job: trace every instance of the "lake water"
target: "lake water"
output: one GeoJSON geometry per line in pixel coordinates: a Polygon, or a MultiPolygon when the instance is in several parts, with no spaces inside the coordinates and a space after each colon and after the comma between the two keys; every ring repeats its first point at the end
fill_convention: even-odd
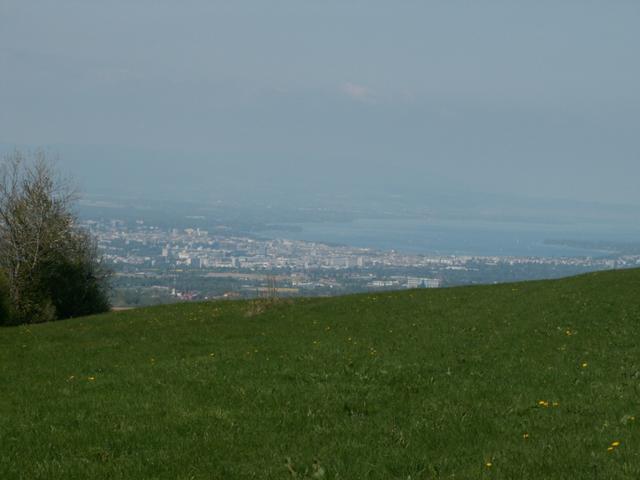
{"type": "Polygon", "coordinates": [[[495,256],[528,256],[547,257],[602,256],[603,252],[561,246],[545,245],[545,240],[553,239],[591,241],[640,242],[640,226],[618,227],[599,224],[548,224],[483,222],[431,221],[416,219],[360,219],[352,222],[336,223],[307,223],[295,224],[299,231],[269,231],[260,233],[271,237],[322,242],[419,254],[495,256]]]}

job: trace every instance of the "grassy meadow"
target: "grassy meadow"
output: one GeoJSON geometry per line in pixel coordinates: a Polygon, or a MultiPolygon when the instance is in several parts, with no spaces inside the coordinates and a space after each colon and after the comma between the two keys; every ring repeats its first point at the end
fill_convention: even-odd
{"type": "Polygon", "coordinates": [[[564,280],[281,301],[273,306],[257,302],[219,302],[156,307],[51,323],[0,329],[0,479],[438,479],[640,479],[640,270],[589,274],[564,280]]]}

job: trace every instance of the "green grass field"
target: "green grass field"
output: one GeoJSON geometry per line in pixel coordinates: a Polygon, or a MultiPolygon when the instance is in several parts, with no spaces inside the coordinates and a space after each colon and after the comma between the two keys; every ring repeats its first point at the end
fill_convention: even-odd
{"type": "Polygon", "coordinates": [[[245,302],[185,304],[123,312],[53,323],[0,329],[0,479],[148,479],[276,479],[299,478],[354,479],[506,478],[513,479],[640,479],[640,270],[591,274],[563,280],[436,290],[423,290],[282,302],[261,312],[260,304],[245,302]]]}

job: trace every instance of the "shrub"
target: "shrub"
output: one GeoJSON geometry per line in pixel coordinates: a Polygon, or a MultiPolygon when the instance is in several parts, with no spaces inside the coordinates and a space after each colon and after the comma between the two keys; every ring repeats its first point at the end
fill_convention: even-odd
{"type": "Polygon", "coordinates": [[[58,254],[42,263],[39,273],[40,297],[50,298],[57,318],[67,318],[87,315],[104,312],[110,309],[108,294],[107,281],[108,273],[102,266],[98,260],[95,244],[87,234],[82,232],[75,232],[64,250],[64,254],[58,254]]]}
{"type": "Polygon", "coordinates": [[[77,220],[73,212],[73,206],[77,198],[75,190],[68,180],[62,179],[41,151],[30,157],[17,151],[0,164],[0,268],[12,273],[9,277],[13,323],[34,323],[100,312],[108,309],[107,289],[108,285],[108,274],[101,268],[100,259],[94,241],[88,233],[77,227],[77,220]]]}
{"type": "Polygon", "coordinates": [[[11,323],[10,293],[9,288],[9,284],[5,274],[0,269],[0,325],[7,325],[11,323]]]}

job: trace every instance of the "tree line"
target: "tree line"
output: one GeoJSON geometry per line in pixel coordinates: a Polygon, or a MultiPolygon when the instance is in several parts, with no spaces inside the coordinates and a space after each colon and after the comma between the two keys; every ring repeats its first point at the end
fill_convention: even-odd
{"type": "Polygon", "coordinates": [[[109,272],[102,263],[95,239],[84,229],[79,226],[74,207],[78,199],[77,191],[72,182],[59,174],[43,150],[30,153],[15,151],[0,161],[0,325],[10,325],[48,321],[109,311],[109,272]]]}

